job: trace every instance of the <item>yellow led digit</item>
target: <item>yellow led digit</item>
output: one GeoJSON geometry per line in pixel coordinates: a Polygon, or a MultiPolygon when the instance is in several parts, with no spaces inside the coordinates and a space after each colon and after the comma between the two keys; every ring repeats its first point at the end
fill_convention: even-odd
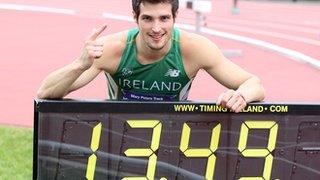
{"type": "Polygon", "coordinates": [[[92,180],[94,179],[94,175],[95,171],[97,157],[96,156],[94,153],[98,148],[99,147],[101,131],[102,127],[102,125],[103,124],[99,123],[93,129],[91,141],[91,149],[93,152],[93,154],[88,158],[88,162],[87,166],[86,175],[87,180],[92,180]]]}
{"type": "Polygon", "coordinates": [[[150,148],[132,148],[128,149],[123,153],[127,156],[130,157],[134,156],[135,157],[149,157],[147,170],[146,177],[124,177],[123,180],[152,180],[154,179],[156,166],[157,158],[155,151],[159,148],[161,131],[162,129],[162,125],[160,121],[156,120],[128,120],[127,122],[131,128],[153,128],[152,137],[150,148]]]}
{"type": "Polygon", "coordinates": [[[263,173],[263,177],[243,177],[239,179],[242,180],[260,179],[269,180],[271,175],[272,164],[273,160],[273,156],[271,153],[275,148],[278,129],[278,125],[276,122],[272,121],[245,121],[241,126],[238,148],[238,149],[244,157],[265,157],[265,160],[263,173]],[[266,149],[248,149],[246,148],[249,131],[251,129],[269,129],[269,131],[268,144],[266,149]]]}
{"type": "Polygon", "coordinates": [[[199,148],[189,149],[189,145],[190,135],[191,130],[187,123],[184,123],[183,126],[180,144],[180,149],[184,154],[187,157],[208,157],[208,160],[206,169],[206,173],[205,175],[206,179],[213,179],[214,175],[214,171],[215,167],[216,157],[213,153],[216,151],[218,146],[221,128],[221,124],[216,125],[212,130],[211,138],[210,143],[210,148],[208,149],[201,149],[199,148]]]}

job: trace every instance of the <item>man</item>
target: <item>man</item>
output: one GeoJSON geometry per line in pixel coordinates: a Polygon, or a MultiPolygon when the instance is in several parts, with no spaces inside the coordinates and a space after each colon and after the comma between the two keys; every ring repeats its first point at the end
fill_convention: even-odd
{"type": "Polygon", "coordinates": [[[230,89],[218,97],[217,104],[230,109],[235,112],[240,112],[249,102],[256,101],[260,101],[264,99],[264,90],[258,78],[242,69],[224,57],[216,45],[206,38],[196,34],[180,30],[174,27],[175,20],[179,4],[178,0],[132,0],[133,12],[138,28],[98,38],[99,35],[106,29],[106,25],[94,30],[85,43],[82,53],[79,57],[70,64],[48,75],[43,82],[38,92],[38,98],[61,98],[65,96],[69,93],[86,85],[92,80],[101,72],[105,72],[109,84],[109,95],[111,99],[126,100],[156,100],[169,101],[186,100],[192,81],[200,69],[204,69],[215,79],[220,83],[230,89]]]}

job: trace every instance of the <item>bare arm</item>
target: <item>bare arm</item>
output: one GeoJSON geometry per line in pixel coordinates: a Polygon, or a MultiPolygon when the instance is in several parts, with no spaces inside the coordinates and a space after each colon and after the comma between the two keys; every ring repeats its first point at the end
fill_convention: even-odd
{"type": "Polygon", "coordinates": [[[91,81],[99,74],[100,70],[96,69],[95,67],[91,67],[91,68],[87,70],[83,70],[79,64],[76,61],[68,65],[49,74],[43,81],[37,93],[37,97],[39,98],[48,99],[57,98],[61,98],[65,96],[69,93],[82,87],[89,83],[91,81]]]}
{"type": "Polygon", "coordinates": [[[198,60],[195,62],[199,68],[205,69],[210,75],[220,83],[229,89],[229,90],[223,93],[218,97],[217,104],[228,108],[236,112],[240,112],[249,102],[256,101],[261,101],[265,98],[265,93],[264,89],[261,84],[259,78],[249,73],[237,65],[232,62],[224,56],[217,46],[209,40],[203,37],[196,35],[190,35],[193,39],[188,42],[190,42],[189,47],[191,47],[189,51],[189,58],[198,60]]]}
{"type": "Polygon", "coordinates": [[[221,104],[229,107],[231,106],[226,104],[226,103],[230,101],[231,96],[235,95],[236,96],[241,96],[247,103],[255,101],[261,101],[264,99],[265,93],[264,89],[261,84],[260,79],[256,76],[247,72],[237,65],[232,62],[228,59],[224,57],[219,49],[216,49],[216,53],[215,62],[207,67],[207,72],[219,82],[223,85],[232,90],[224,93],[218,98],[218,103],[223,103],[221,104]]]}
{"type": "Polygon", "coordinates": [[[94,65],[94,61],[95,61],[101,57],[103,53],[103,43],[96,40],[99,35],[103,32],[106,27],[105,25],[100,28],[94,30],[85,43],[85,46],[80,57],[70,64],[49,74],[43,81],[37,93],[37,98],[61,98],[65,96],[70,92],[75,90],[87,84],[97,76],[101,70],[94,65]]]}

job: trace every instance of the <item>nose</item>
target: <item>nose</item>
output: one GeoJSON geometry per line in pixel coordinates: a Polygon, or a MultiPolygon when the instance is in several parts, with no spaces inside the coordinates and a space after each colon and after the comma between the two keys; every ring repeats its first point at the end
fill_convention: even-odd
{"type": "Polygon", "coordinates": [[[162,30],[161,29],[160,22],[159,21],[155,21],[153,24],[152,29],[153,32],[158,33],[162,30]]]}

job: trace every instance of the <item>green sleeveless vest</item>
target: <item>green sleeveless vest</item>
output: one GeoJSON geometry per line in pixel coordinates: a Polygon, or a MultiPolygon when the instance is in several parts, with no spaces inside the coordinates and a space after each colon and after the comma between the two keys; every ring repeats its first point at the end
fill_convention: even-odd
{"type": "Polygon", "coordinates": [[[184,69],[183,63],[180,50],[179,39],[180,33],[178,29],[174,28],[172,38],[171,48],[164,58],[154,63],[143,65],[137,59],[137,53],[135,39],[139,32],[138,29],[132,29],[128,32],[127,43],[121,58],[119,66],[115,74],[112,75],[107,72],[106,75],[108,82],[109,95],[110,99],[121,100],[154,101],[172,101],[187,100],[189,90],[193,79],[189,79],[184,69]]]}

